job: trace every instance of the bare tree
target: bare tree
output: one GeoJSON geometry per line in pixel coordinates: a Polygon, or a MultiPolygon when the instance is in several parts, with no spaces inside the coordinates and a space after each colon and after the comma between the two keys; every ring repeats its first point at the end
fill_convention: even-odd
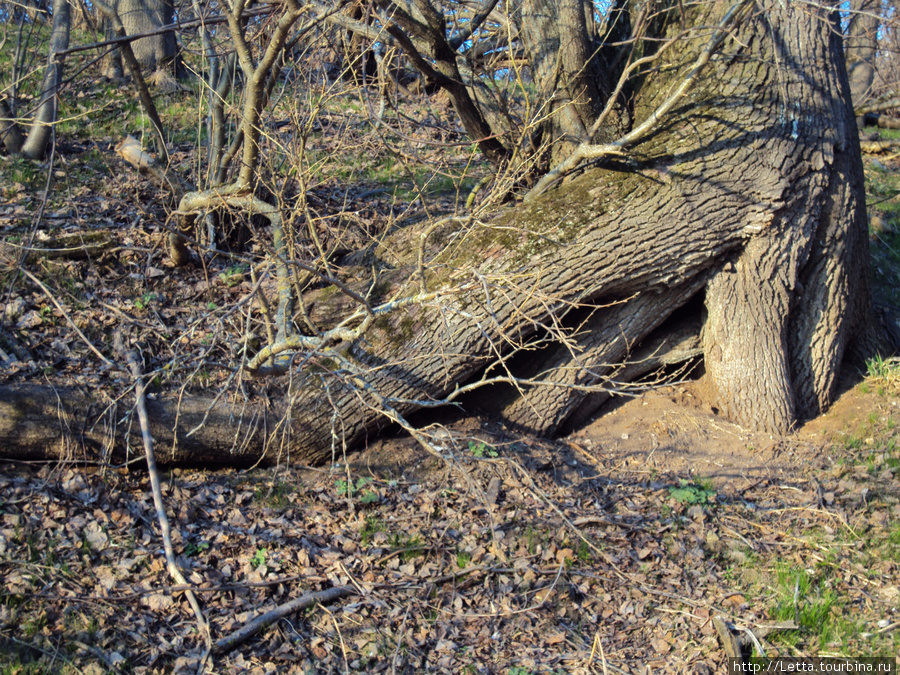
{"type": "MultiPolygon", "coordinates": [[[[49,43],[49,52],[40,89],[36,99],[32,104],[33,115],[26,135],[19,130],[14,120],[18,111],[18,103],[15,93],[11,96],[13,105],[9,106],[0,100],[0,113],[7,119],[0,123],[0,139],[9,153],[22,155],[34,159],[42,158],[46,152],[52,138],[53,126],[57,120],[58,90],[62,79],[63,57],[59,55],[68,48],[71,19],[71,15],[68,0],[54,0],[52,14],[52,28],[49,43]]],[[[16,91],[15,83],[21,74],[14,68],[11,86],[12,92],[16,91]]]]}
{"type": "MultiPolygon", "coordinates": [[[[890,348],[872,307],[867,278],[868,250],[862,168],[838,14],[818,4],[755,3],[650,6],[646,11],[623,3],[601,18],[586,3],[510,2],[515,15],[496,18],[493,2],[477,4],[464,22],[426,0],[374,3],[377,21],[359,22],[331,5],[288,1],[265,21],[247,22],[243,3],[234,3],[225,18],[245,86],[236,133],[220,143],[216,185],[182,194],[177,211],[182,223],[172,237],[173,259],[185,263],[205,214],[224,209],[265,219],[270,245],[254,271],[255,321],[266,328],[266,346],[242,350],[235,376],[284,377],[284,407],[276,433],[253,435],[230,427],[225,436],[248,439],[239,452],[259,455],[275,438],[295,459],[322,460],[389,423],[422,437],[407,416],[422,408],[459,404],[475,391],[491,391],[477,400],[520,428],[550,435],[579,422],[649,367],[703,353],[713,405],[740,425],[783,433],[832,403],[842,362],[890,348]],[[514,196],[524,174],[538,181],[516,206],[478,210],[395,229],[356,255],[345,270],[316,237],[304,193],[289,201],[265,172],[263,144],[276,142],[263,121],[292,49],[328,23],[403,50],[412,65],[446,91],[466,134],[508,182],[499,192],[514,196]],[[301,229],[310,230],[312,256],[295,246],[301,229]],[[514,96],[497,83],[515,77],[514,96]]],[[[217,419],[246,420],[251,403],[227,404],[213,404],[217,419]]],[[[179,424],[172,446],[199,441],[179,424]]],[[[198,456],[215,456],[220,440],[213,440],[198,456]]],[[[0,430],[9,443],[16,430],[0,430]]]]}

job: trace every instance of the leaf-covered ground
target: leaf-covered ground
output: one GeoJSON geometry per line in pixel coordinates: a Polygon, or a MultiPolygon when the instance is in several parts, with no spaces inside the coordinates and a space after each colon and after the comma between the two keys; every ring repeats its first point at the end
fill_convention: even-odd
{"type": "MultiPolygon", "coordinates": [[[[287,617],[232,651],[207,662],[208,673],[434,672],[457,673],[725,673],[726,657],[711,620],[715,615],[752,630],[788,620],[798,626],[763,638],[767,655],[895,655],[900,649],[900,457],[897,392],[860,391],[865,383],[850,391],[827,419],[831,442],[823,441],[822,426],[754,451],[758,437],[733,440],[734,456],[767,458],[756,470],[723,457],[712,465],[659,470],[650,451],[605,442],[591,429],[555,445],[511,436],[468,419],[448,426],[445,446],[459,459],[455,468],[418,449],[409,439],[387,439],[331,469],[276,468],[235,471],[176,470],[164,475],[164,492],[179,560],[199,596],[215,642],[270,608],[312,591],[348,585],[350,595],[287,617]]],[[[82,467],[49,465],[39,468],[5,464],[0,475],[0,661],[7,672],[197,672],[206,644],[188,604],[167,573],[147,475],[139,471],[89,472],[82,467]]],[[[676,413],[710,436],[723,424],[683,407],[676,413]]],[[[677,445],[689,437],[671,425],[667,437],[677,445]]]]}

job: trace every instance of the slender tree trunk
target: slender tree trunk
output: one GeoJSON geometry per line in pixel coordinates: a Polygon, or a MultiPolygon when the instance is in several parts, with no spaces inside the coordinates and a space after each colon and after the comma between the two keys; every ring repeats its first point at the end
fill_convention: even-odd
{"type": "Polygon", "coordinates": [[[41,89],[41,100],[34,117],[31,128],[21,150],[21,154],[32,159],[42,158],[46,152],[52,135],[53,125],[56,121],[58,103],[57,92],[62,76],[63,61],[56,55],[68,48],[70,27],[70,9],[68,0],[54,0],[53,9],[53,25],[51,35],[48,63],[41,89]]]}
{"type": "MultiPolygon", "coordinates": [[[[589,140],[589,130],[602,110],[615,84],[613,77],[617,74],[602,57],[609,54],[594,37],[592,4],[583,0],[523,0],[519,28],[538,92],[536,99],[546,105],[541,114],[547,116],[543,129],[544,139],[551,146],[551,168],[567,157],[578,144],[589,140]]],[[[615,136],[625,131],[630,121],[623,106],[618,106],[617,113],[604,128],[604,135],[615,136]]],[[[627,24],[627,11],[616,7],[613,40],[627,24]]]]}
{"type": "Polygon", "coordinates": [[[851,12],[845,38],[846,64],[854,107],[860,107],[871,97],[875,76],[875,61],[877,50],[881,11],[881,0],[852,0],[851,5],[851,12]]]}

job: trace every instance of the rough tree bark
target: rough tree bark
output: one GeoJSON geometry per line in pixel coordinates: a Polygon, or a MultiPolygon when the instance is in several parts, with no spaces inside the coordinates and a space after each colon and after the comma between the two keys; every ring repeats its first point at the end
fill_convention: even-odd
{"type": "MultiPolygon", "coordinates": [[[[602,328],[616,326],[631,346],[638,343],[685,302],[693,287],[706,283],[704,353],[720,408],[737,423],[779,433],[831,403],[838,369],[854,338],[873,334],[866,274],[868,256],[861,163],[835,15],[813,14],[775,5],[746,22],[699,82],[692,95],[631,158],[596,168],[490,224],[464,233],[453,257],[442,253],[432,264],[477,276],[485,292],[437,309],[408,307],[404,319],[395,319],[380,336],[352,348],[354,359],[368,369],[377,390],[393,400],[441,398],[515,347],[528,349],[528,339],[565,320],[566,308],[623,302],[611,310],[598,309],[590,326],[590,344],[568,348],[577,359],[535,368],[535,355],[529,367],[564,385],[571,372],[584,383],[602,381],[603,374],[591,370],[620,360],[622,349],[614,329],[604,339],[602,328]],[[397,327],[409,326],[409,339],[397,339],[397,327]]],[[[339,388],[305,395],[298,412],[310,414],[297,442],[313,449],[329,433],[313,424],[326,410],[315,410],[315,400],[339,406],[343,431],[362,433],[369,417],[357,397],[339,388]]],[[[555,431],[586,395],[573,388],[551,401],[527,386],[521,396],[532,404],[513,403],[506,409],[510,420],[537,431],[555,431]]],[[[657,78],[638,96],[636,118],[647,115],[666,95],[669,82],[657,78]]],[[[698,47],[686,43],[674,57],[689,63],[698,47]]],[[[318,375],[319,387],[334,387],[337,380],[318,375]]],[[[403,256],[389,260],[399,268],[403,256]]]]}
{"type": "MultiPolygon", "coordinates": [[[[21,460],[56,458],[75,461],[104,461],[112,458],[141,461],[143,453],[140,425],[130,405],[99,399],[94,393],[73,387],[54,388],[40,385],[0,386],[0,442],[4,457],[21,460]]],[[[282,448],[277,445],[277,435],[264,433],[277,422],[280,411],[267,411],[263,405],[239,404],[231,405],[201,397],[192,397],[181,400],[177,396],[149,399],[147,405],[158,462],[165,464],[224,465],[247,466],[264,457],[270,444],[273,458],[282,448]]]]}
{"type": "MultiPolygon", "coordinates": [[[[524,0],[518,17],[519,30],[538,93],[536,99],[545,103],[546,121],[541,132],[551,149],[550,166],[554,166],[567,157],[577,144],[590,140],[590,128],[602,110],[615,85],[620,70],[611,61],[616,49],[603,47],[592,32],[593,18],[591,3],[580,0],[524,0]]],[[[611,17],[607,42],[614,43],[627,33],[627,11],[615,6],[610,13],[611,17]]],[[[627,109],[621,102],[617,107],[614,123],[604,126],[604,141],[625,132],[630,121],[627,109]]]]}
{"type": "MultiPolygon", "coordinates": [[[[288,415],[277,436],[295,460],[324,461],[345,442],[351,447],[395,418],[455,396],[458,387],[480,380],[519,378],[516,385],[491,398],[510,422],[540,433],[553,433],[597,405],[586,386],[612,384],[619,363],[673,322],[682,327],[699,303],[703,305],[702,348],[719,407],[732,421],[780,434],[830,404],[839,366],[849,354],[870,351],[880,340],[867,285],[868,256],[862,169],[837,14],[776,2],[744,19],[686,96],[647,137],[624,154],[607,157],[558,186],[486,222],[452,223],[396,233],[373,250],[371,264],[382,269],[376,285],[368,287],[371,306],[395,298],[418,297],[378,317],[360,340],[323,351],[296,355],[305,366],[290,379],[288,415]]],[[[321,329],[336,324],[354,303],[345,293],[323,293],[307,308],[321,329]]],[[[683,78],[709,35],[674,46],[659,63],[660,72],[683,78]]],[[[646,119],[670,93],[673,80],[657,75],[636,92],[635,120],[646,119]]],[[[713,6],[690,17],[699,25],[717,25],[726,8],[713,6]]],[[[0,430],[9,447],[16,443],[17,425],[0,430]]],[[[179,425],[175,437],[186,440],[187,425],[179,425]]]]}

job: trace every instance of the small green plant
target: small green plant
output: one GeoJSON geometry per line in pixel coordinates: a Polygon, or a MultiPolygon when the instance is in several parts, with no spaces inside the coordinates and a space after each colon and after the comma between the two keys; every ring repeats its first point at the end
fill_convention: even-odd
{"type": "Polygon", "coordinates": [[[892,369],[890,359],[886,359],[879,354],[871,358],[866,361],[866,375],[869,377],[884,377],[890,374],[892,369]]]}
{"type": "Polygon", "coordinates": [[[712,504],[716,493],[711,484],[707,481],[701,481],[698,483],[692,483],[681,479],[679,487],[669,487],[669,496],[680,504],[685,504],[706,506],[712,504]]]}
{"type": "Polygon", "coordinates": [[[867,378],[877,385],[879,394],[882,395],[886,393],[896,394],[900,393],[900,359],[895,357],[886,359],[879,355],[869,359],[866,363],[866,372],[867,378]]]}
{"type": "Polygon", "coordinates": [[[388,543],[392,551],[399,552],[399,557],[402,562],[407,562],[412,559],[423,555],[424,546],[421,537],[414,535],[410,536],[399,534],[393,534],[388,538],[388,543]]]}
{"type": "MultiPolygon", "coordinates": [[[[826,642],[834,638],[838,627],[833,620],[835,613],[840,607],[836,593],[824,581],[805,570],[798,570],[795,565],[788,563],[779,563],[775,568],[777,585],[776,604],[771,612],[776,620],[795,620],[803,632],[818,638],[820,648],[824,647],[826,642]]],[[[798,636],[788,634],[783,637],[789,643],[796,640],[798,636]]]]}
{"type": "Polygon", "coordinates": [[[266,548],[259,548],[256,552],[250,561],[251,566],[255,568],[265,565],[266,561],[266,548]]]}
{"type": "Polygon", "coordinates": [[[201,541],[199,542],[190,542],[185,546],[184,553],[185,557],[193,557],[209,549],[210,545],[207,541],[201,541]]]}
{"type": "Polygon", "coordinates": [[[384,521],[374,515],[367,515],[360,530],[360,542],[363,547],[368,546],[372,541],[376,533],[384,531],[385,527],[384,521]]]}
{"type": "Polygon", "coordinates": [[[291,501],[289,497],[294,491],[294,487],[288,483],[278,482],[268,486],[262,485],[257,488],[254,495],[254,500],[259,504],[264,505],[276,510],[281,511],[285,510],[291,505],[291,501]]]}
{"type": "Polygon", "coordinates": [[[379,498],[376,492],[372,490],[363,490],[360,497],[360,504],[373,504],[378,502],[379,498]]]}
{"type": "Polygon", "coordinates": [[[29,638],[33,637],[45,627],[48,625],[48,619],[46,613],[43,612],[26,620],[21,625],[22,634],[29,638]]]}
{"type": "Polygon", "coordinates": [[[367,477],[359,477],[356,482],[340,479],[335,482],[338,495],[342,497],[353,498],[357,496],[361,504],[371,504],[376,503],[379,499],[377,492],[368,487],[372,482],[372,479],[367,477]]]}
{"type": "Polygon", "coordinates": [[[136,309],[142,310],[148,307],[155,301],[158,299],[156,295],[152,293],[146,293],[138,298],[134,299],[133,303],[136,309]]]}
{"type": "Polygon", "coordinates": [[[472,554],[466,551],[459,550],[456,555],[456,560],[457,566],[461,569],[465,569],[471,560],[472,554]]]}
{"type": "Polygon", "coordinates": [[[97,618],[78,611],[74,611],[65,615],[64,624],[66,629],[75,632],[83,632],[94,637],[100,630],[100,625],[97,618]]]}
{"type": "Polygon", "coordinates": [[[243,282],[245,273],[248,269],[247,265],[243,264],[230,267],[219,274],[219,278],[226,287],[231,288],[238,285],[243,282]]]}
{"type": "Polygon", "coordinates": [[[896,546],[900,546],[900,524],[894,524],[891,529],[888,536],[888,542],[896,546]]]}
{"type": "Polygon", "coordinates": [[[525,529],[524,533],[525,547],[530,555],[535,555],[538,551],[539,547],[543,548],[549,541],[549,536],[547,532],[542,529],[536,529],[533,525],[528,524],[525,529]]]}
{"type": "Polygon", "coordinates": [[[577,546],[576,555],[578,560],[582,562],[589,562],[591,559],[591,550],[589,545],[584,539],[580,539],[577,546]]]}
{"type": "Polygon", "coordinates": [[[480,459],[485,458],[496,458],[499,454],[496,449],[482,442],[478,442],[470,441],[468,444],[469,450],[472,452],[473,456],[480,459]]]}

